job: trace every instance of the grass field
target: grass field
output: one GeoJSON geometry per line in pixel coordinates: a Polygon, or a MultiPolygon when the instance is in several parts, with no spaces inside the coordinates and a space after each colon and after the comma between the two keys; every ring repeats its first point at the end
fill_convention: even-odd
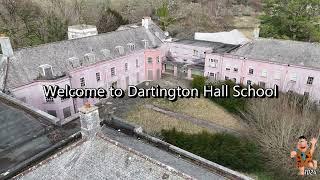
{"type": "Polygon", "coordinates": [[[134,110],[128,112],[126,116],[126,120],[127,120],[143,127],[144,130],[148,133],[157,133],[161,131],[163,129],[169,130],[170,129],[175,128],[180,131],[183,131],[189,133],[196,133],[200,132],[204,130],[211,131],[212,133],[212,130],[204,128],[186,121],[179,120],[174,118],[152,110],[146,108],[141,105],[137,106],[133,109],[134,110]]]}
{"type": "Polygon", "coordinates": [[[221,107],[210,100],[205,98],[192,98],[188,99],[179,99],[175,102],[173,102],[163,99],[153,99],[149,102],[156,106],[164,108],[175,112],[182,113],[190,116],[196,118],[208,121],[222,126],[230,129],[237,130],[239,131],[244,129],[244,127],[240,119],[235,118],[234,116],[227,112],[221,107]]]}
{"type": "Polygon", "coordinates": [[[211,132],[217,132],[211,128],[202,127],[198,125],[191,122],[180,119],[155,111],[144,106],[146,104],[151,104],[159,107],[165,109],[175,112],[183,114],[195,118],[210,122],[236,131],[241,131],[245,129],[240,120],[234,117],[219,106],[213,102],[208,99],[204,98],[188,99],[180,99],[176,102],[172,102],[164,99],[156,99],[152,98],[154,99],[149,99],[142,103],[134,106],[131,110],[126,113],[124,118],[128,121],[136,124],[142,126],[145,131],[149,133],[159,133],[163,129],[167,130],[172,128],[189,133],[196,133],[200,132],[204,130],[211,132]]]}

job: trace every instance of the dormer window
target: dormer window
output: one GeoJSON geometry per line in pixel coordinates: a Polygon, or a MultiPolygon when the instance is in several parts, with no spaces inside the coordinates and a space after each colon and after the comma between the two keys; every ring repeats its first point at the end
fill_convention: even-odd
{"type": "Polygon", "coordinates": [[[110,50],[108,49],[102,49],[101,52],[103,55],[103,56],[107,58],[110,57],[110,50]]]}
{"type": "Polygon", "coordinates": [[[142,41],[144,44],[144,48],[147,49],[149,47],[148,40],[142,40],[142,41]]]}
{"type": "Polygon", "coordinates": [[[53,73],[52,66],[47,64],[43,64],[45,65],[41,65],[39,66],[40,70],[40,74],[42,77],[51,78],[53,77],[53,73]]]}
{"type": "Polygon", "coordinates": [[[86,62],[91,63],[95,61],[95,55],[92,53],[88,53],[84,55],[84,58],[86,62]]]}
{"type": "Polygon", "coordinates": [[[194,56],[198,56],[198,51],[197,50],[193,50],[193,54],[194,56]]]}
{"type": "Polygon", "coordinates": [[[79,58],[75,57],[72,57],[68,59],[68,61],[69,65],[73,68],[79,67],[80,65],[80,63],[79,58]]]}
{"type": "Polygon", "coordinates": [[[121,46],[116,46],[115,48],[116,52],[120,55],[123,55],[124,53],[124,48],[121,46]]]}
{"type": "Polygon", "coordinates": [[[127,45],[129,50],[132,51],[134,51],[135,47],[136,46],[132,43],[128,43],[127,45]]]}

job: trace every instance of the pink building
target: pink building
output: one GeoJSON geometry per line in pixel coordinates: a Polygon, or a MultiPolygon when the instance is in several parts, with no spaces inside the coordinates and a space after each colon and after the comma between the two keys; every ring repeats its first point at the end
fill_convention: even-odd
{"type": "Polygon", "coordinates": [[[320,45],[317,43],[310,43],[284,40],[266,39],[257,39],[227,54],[207,53],[205,64],[204,75],[214,80],[222,80],[231,79],[238,83],[247,84],[257,84],[263,87],[274,87],[274,85],[278,85],[280,90],[284,92],[291,91],[306,95],[319,103],[320,97],[320,45]]]}
{"type": "Polygon", "coordinates": [[[182,40],[178,40],[171,42],[166,43],[167,51],[166,58],[163,62],[163,72],[169,74],[176,76],[181,78],[192,79],[194,75],[204,75],[204,68],[206,53],[209,52],[223,53],[227,53],[234,49],[238,47],[238,45],[224,44],[225,43],[203,41],[199,40],[189,40],[186,39],[182,40]]]}
{"type": "Polygon", "coordinates": [[[9,38],[5,37],[0,37],[2,52],[0,64],[1,71],[0,76],[0,89],[9,94],[35,107],[61,119],[66,119],[61,123],[68,122],[83,104],[88,101],[92,103],[100,101],[94,98],[84,99],[79,98],[75,99],[47,98],[44,96],[43,85],[57,85],[62,88],[69,84],[72,88],[97,88],[102,87],[106,89],[112,86],[124,89],[129,85],[134,85],[147,80],[155,80],[161,78],[161,65],[164,53],[164,49],[161,46],[166,37],[165,33],[153,23],[150,18],[145,17],[140,26],[129,26],[110,33],[98,34],[98,36],[91,26],[86,32],[86,25],[74,26],[69,28],[71,39],[37,46],[12,50],[9,38]]]}
{"type": "Polygon", "coordinates": [[[97,103],[99,99],[92,98],[86,99],[74,99],[48,98],[44,97],[43,85],[57,85],[63,89],[67,84],[73,88],[97,88],[102,87],[106,89],[112,86],[124,89],[129,85],[135,85],[144,81],[160,79],[163,72],[182,78],[192,79],[193,75],[202,75],[207,76],[214,80],[232,79],[238,83],[249,84],[258,84],[263,87],[273,87],[276,83],[282,91],[293,91],[310,96],[314,100],[320,101],[320,70],[320,44],[268,39],[258,39],[242,46],[195,40],[179,40],[171,42],[167,33],[162,31],[149,17],[144,17],[141,23],[121,26],[116,31],[102,34],[97,34],[95,27],[84,25],[70,26],[68,34],[71,39],[37,46],[12,50],[9,38],[5,37],[0,37],[1,48],[3,53],[0,57],[0,89],[5,92],[27,103],[60,119],[62,124],[72,120],[74,115],[85,102],[97,103]]]}

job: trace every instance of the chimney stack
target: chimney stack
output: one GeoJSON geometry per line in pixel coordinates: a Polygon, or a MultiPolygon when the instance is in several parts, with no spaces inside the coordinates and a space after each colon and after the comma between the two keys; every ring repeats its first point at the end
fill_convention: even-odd
{"type": "Polygon", "coordinates": [[[100,130],[101,130],[100,121],[98,109],[98,107],[90,104],[90,103],[87,102],[83,107],[79,109],[80,115],[81,129],[81,133],[83,137],[84,138],[93,139],[100,130]]]}
{"type": "Polygon", "coordinates": [[[142,26],[146,28],[147,30],[149,28],[149,24],[150,26],[152,19],[151,21],[151,17],[146,17],[148,16],[144,17],[143,16],[142,22],[142,26]]]}
{"type": "Polygon", "coordinates": [[[0,42],[1,46],[2,54],[7,57],[12,57],[13,55],[13,51],[9,37],[4,36],[6,35],[1,34],[0,37],[0,42]]]}
{"type": "Polygon", "coordinates": [[[98,35],[98,32],[96,26],[92,25],[80,24],[81,25],[77,25],[69,26],[68,29],[68,38],[69,40],[74,39],[82,38],[92,36],[98,35]]]}

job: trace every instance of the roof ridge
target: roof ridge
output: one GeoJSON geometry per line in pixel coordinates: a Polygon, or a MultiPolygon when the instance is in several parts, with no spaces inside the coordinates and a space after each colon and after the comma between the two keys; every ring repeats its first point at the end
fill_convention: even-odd
{"type": "Polygon", "coordinates": [[[320,45],[320,42],[312,42],[300,41],[288,39],[283,39],[269,38],[259,37],[258,39],[254,39],[254,41],[264,40],[275,41],[290,42],[304,44],[316,44],[320,45]]]}
{"type": "Polygon", "coordinates": [[[17,52],[23,50],[37,48],[50,45],[54,44],[65,43],[63,42],[74,41],[79,41],[83,39],[88,39],[94,37],[102,36],[105,35],[109,35],[109,34],[121,32],[126,31],[138,29],[146,29],[143,27],[136,27],[138,28],[131,29],[127,29],[111,31],[110,32],[102,33],[95,35],[79,38],[73,39],[66,39],[59,41],[51,42],[40,44],[33,46],[28,46],[15,49],[14,52],[17,52]]]}

